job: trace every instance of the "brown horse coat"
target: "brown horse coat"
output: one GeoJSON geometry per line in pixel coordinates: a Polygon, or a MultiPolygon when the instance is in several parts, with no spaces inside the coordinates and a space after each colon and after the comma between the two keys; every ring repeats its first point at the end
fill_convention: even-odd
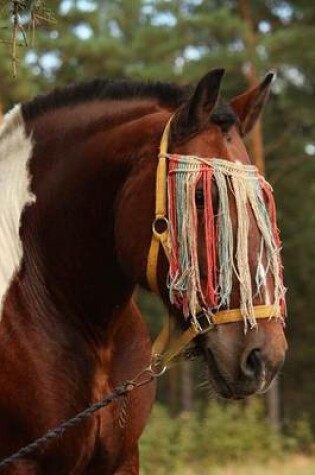
{"type": "MultiPolygon", "coordinates": [[[[116,385],[134,376],[149,363],[151,346],[146,328],[132,297],[136,283],[146,285],[145,272],[154,208],[154,195],[158,145],[167,120],[176,109],[181,110],[172,136],[179,149],[193,148],[196,153],[209,152],[228,159],[231,155],[244,161],[244,150],[231,109],[226,118],[209,121],[209,114],[215,106],[221,74],[216,73],[204,81],[187,108],[187,89],[162,84],[116,83],[98,81],[57,91],[16,108],[6,119],[0,138],[0,159],[4,164],[14,163],[21,156],[20,166],[6,175],[0,175],[8,185],[4,197],[5,211],[1,212],[0,242],[11,242],[5,255],[0,249],[0,270],[4,269],[0,296],[2,300],[0,332],[0,459],[4,458],[104,396],[116,385]],[[202,115],[207,115],[207,126],[201,123],[202,115]],[[17,204],[10,196],[21,197],[17,204]]],[[[139,466],[137,442],[147,420],[155,395],[155,384],[133,391],[125,400],[126,420],[119,424],[121,404],[116,402],[27,460],[20,461],[5,472],[9,474],[137,474],[139,466]]],[[[247,347],[252,349],[254,335],[245,338],[240,325],[234,323],[230,329],[218,331],[218,342],[227,336],[231,343],[231,360],[238,361],[247,347]],[[234,341],[238,342],[232,359],[234,341]]],[[[264,322],[259,338],[261,347],[274,334],[272,371],[282,362],[284,343],[281,324],[264,322]]],[[[240,121],[254,121],[257,117],[269,84],[252,94],[262,100],[260,107],[253,112],[249,95],[241,99],[249,111],[240,121]]],[[[159,261],[159,279],[162,295],[167,305],[166,281],[167,263],[162,255],[159,261]]],[[[257,385],[251,382],[246,392],[255,392],[257,385]]],[[[238,378],[233,367],[229,379],[238,378]]]]}

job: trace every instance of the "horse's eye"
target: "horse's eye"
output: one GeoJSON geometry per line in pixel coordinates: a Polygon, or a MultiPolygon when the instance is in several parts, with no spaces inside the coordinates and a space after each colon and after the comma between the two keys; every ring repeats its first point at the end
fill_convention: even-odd
{"type": "Polygon", "coordinates": [[[203,209],[204,207],[204,194],[202,189],[197,189],[195,193],[195,199],[196,205],[198,209],[203,209]]]}

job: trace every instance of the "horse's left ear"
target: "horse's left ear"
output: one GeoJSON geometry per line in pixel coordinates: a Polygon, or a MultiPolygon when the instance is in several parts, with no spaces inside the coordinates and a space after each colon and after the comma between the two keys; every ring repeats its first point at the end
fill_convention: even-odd
{"type": "Polygon", "coordinates": [[[209,118],[218,100],[221,82],[223,77],[224,69],[216,69],[207,73],[199,82],[189,100],[183,106],[179,108],[171,125],[172,138],[174,139],[187,136],[191,133],[200,130],[204,126],[209,123],[209,118]]]}
{"type": "Polygon", "coordinates": [[[258,86],[251,89],[231,100],[230,104],[239,119],[241,136],[246,136],[251,131],[260,115],[268,98],[270,91],[272,82],[275,76],[275,73],[269,72],[258,86]]]}

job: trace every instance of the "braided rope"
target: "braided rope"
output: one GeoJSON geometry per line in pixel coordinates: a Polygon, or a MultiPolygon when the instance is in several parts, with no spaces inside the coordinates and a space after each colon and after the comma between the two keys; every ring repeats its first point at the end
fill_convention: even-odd
{"type": "MultiPolygon", "coordinates": [[[[16,452],[10,456],[4,459],[0,463],[0,472],[19,459],[32,453],[47,443],[62,436],[64,432],[92,416],[95,412],[105,407],[119,398],[125,395],[134,389],[150,382],[156,377],[153,373],[147,378],[137,383],[135,380],[126,382],[124,385],[117,386],[113,392],[100,401],[94,403],[87,408],[70,419],[64,422],[54,429],[49,431],[44,435],[38,438],[31,443],[16,452]]],[[[142,374],[141,372],[138,376],[142,374]]]]}

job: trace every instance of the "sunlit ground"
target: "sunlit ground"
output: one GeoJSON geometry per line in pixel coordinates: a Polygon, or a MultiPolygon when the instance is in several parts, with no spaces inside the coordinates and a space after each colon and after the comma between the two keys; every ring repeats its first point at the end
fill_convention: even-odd
{"type": "Polygon", "coordinates": [[[155,405],[149,422],[140,442],[141,475],[315,475],[315,447],[313,435],[307,418],[301,416],[295,424],[285,434],[275,431],[266,419],[261,401],[253,400],[251,404],[245,407],[238,404],[232,404],[226,405],[213,401],[208,405],[206,411],[200,414],[196,412],[183,413],[175,417],[170,417],[168,410],[160,404],[155,405]]]}
{"type": "MultiPolygon", "coordinates": [[[[181,469],[178,471],[172,472],[172,475],[315,475],[315,458],[311,458],[301,455],[296,455],[280,461],[273,461],[268,463],[260,464],[251,463],[247,465],[236,464],[219,467],[213,467],[209,466],[208,468],[195,467],[189,467],[185,470],[181,469]]],[[[165,473],[157,468],[157,469],[154,475],[158,475],[160,473],[165,473]]]]}

